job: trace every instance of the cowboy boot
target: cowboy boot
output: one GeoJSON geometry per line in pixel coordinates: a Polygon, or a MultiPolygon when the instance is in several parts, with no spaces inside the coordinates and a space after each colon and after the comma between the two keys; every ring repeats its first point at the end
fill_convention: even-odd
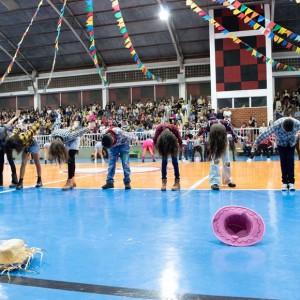
{"type": "Polygon", "coordinates": [[[73,187],[77,187],[76,180],[75,182],[75,177],[74,177],[71,179],[73,187]]]}
{"type": "Polygon", "coordinates": [[[167,181],[167,179],[162,179],[162,184],[161,191],[166,191],[167,181]]]}
{"type": "Polygon", "coordinates": [[[171,190],[174,191],[180,190],[180,179],[175,179],[175,182],[171,190]]]}
{"type": "Polygon", "coordinates": [[[68,179],[65,184],[62,188],[63,191],[67,191],[72,189],[73,187],[72,179],[68,179]]]}

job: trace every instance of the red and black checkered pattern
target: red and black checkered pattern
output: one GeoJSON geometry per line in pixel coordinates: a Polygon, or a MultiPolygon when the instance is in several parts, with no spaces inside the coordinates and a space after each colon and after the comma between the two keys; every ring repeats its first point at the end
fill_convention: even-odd
{"type": "MultiPolygon", "coordinates": [[[[217,92],[224,91],[260,89],[266,89],[266,65],[262,59],[258,59],[251,55],[253,51],[247,51],[243,43],[235,44],[231,38],[215,39],[216,79],[216,88],[217,92]]],[[[259,36],[254,36],[242,37],[241,40],[259,52],[265,55],[265,37],[261,35],[259,36]]],[[[227,21],[230,19],[235,21],[235,22],[230,23],[231,31],[245,30],[245,25],[249,31],[248,25],[244,24],[243,20],[239,20],[236,16],[232,16],[231,12],[223,9],[221,11],[223,18],[227,21]],[[225,15],[228,11],[231,15],[229,16],[225,15]]],[[[227,30],[229,26],[225,26],[223,21],[218,20],[227,30]]]]}

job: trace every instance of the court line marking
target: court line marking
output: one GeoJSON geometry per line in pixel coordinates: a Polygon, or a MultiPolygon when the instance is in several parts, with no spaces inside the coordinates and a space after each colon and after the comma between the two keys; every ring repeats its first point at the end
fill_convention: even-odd
{"type": "MultiPolygon", "coordinates": [[[[163,295],[157,291],[146,289],[131,288],[111,286],[83,283],[63,281],[43,279],[32,278],[28,277],[16,276],[10,276],[10,278],[6,275],[0,275],[0,282],[5,284],[9,284],[42,288],[61,290],[84,293],[106,295],[116,296],[130,298],[134,298],[168,300],[198,300],[229,299],[229,297],[223,296],[208,295],[187,293],[183,294],[177,294],[173,296],[168,297],[163,295]]],[[[245,299],[244,296],[236,297],[230,297],[230,299],[240,300],[245,299]]],[[[256,300],[263,300],[260,298],[250,298],[256,300]]],[[[268,300],[265,297],[264,300],[268,300]]]]}
{"type": "Polygon", "coordinates": [[[186,189],[184,193],[179,195],[175,197],[170,199],[170,201],[173,201],[179,198],[183,197],[192,191],[196,189],[195,188],[202,184],[203,182],[209,178],[209,175],[208,175],[204,177],[199,180],[187,189],[186,189]]]}

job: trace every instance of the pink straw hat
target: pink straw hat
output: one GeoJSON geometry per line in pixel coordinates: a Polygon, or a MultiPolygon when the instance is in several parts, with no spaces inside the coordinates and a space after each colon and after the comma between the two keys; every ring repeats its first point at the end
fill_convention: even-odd
{"type": "Polygon", "coordinates": [[[226,244],[233,246],[247,246],[252,245],[260,241],[264,235],[265,227],[263,220],[259,214],[254,211],[244,207],[236,206],[225,206],[217,211],[214,216],[212,220],[212,225],[213,231],[217,238],[226,244]]]}

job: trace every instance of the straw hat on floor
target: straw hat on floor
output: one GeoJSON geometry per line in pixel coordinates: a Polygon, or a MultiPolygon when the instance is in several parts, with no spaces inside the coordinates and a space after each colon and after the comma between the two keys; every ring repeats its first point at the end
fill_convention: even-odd
{"type": "Polygon", "coordinates": [[[42,254],[42,250],[38,248],[28,248],[24,241],[20,239],[11,239],[3,241],[0,245],[0,270],[2,275],[5,272],[9,272],[16,269],[20,269],[27,270],[32,259],[36,253],[42,254]]]}

